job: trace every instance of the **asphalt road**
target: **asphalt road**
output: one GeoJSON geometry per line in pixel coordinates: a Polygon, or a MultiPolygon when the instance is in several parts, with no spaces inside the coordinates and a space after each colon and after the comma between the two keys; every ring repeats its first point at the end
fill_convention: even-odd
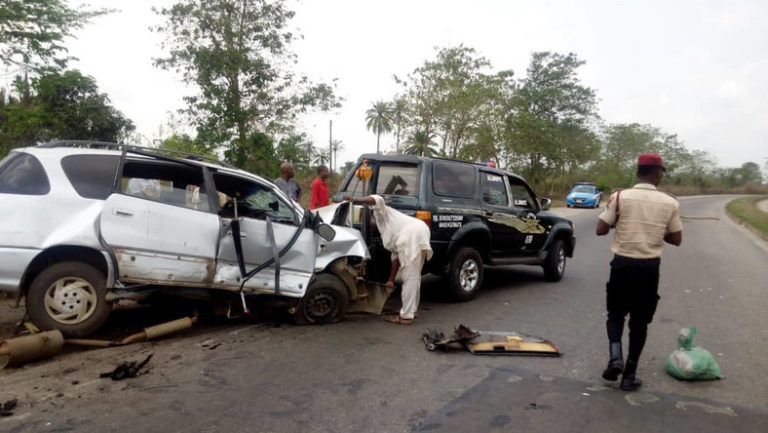
{"type": "MultiPolygon", "coordinates": [[[[457,304],[443,300],[440,281],[430,278],[424,282],[420,318],[411,326],[392,325],[379,317],[357,316],[336,325],[296,327],[288,323],[240,322],[204,325],[189,333],[161,341],[120,348],[70,353],[20,369],[0,371],[0,402],[15,396],[20,403],[13,416],[0,419],[0,432],[76,431],[81,432],[232,432],[236,431],[287,432],[523,431],[528,432],[607,431],[747,432],[768,431],[768,377],[763,373],[768,353],[765,312],[768,308],[768,247],[728,219],[723,210],[730,196],[681,198],[684,221],[683,246],[666,248],[662,261],[661,300],[638,371],[645,384],[639,393],[627,394],[599,378],[606,361],[604,286],[608,271],[610,237],[596,238],[593,227],[599,210],[561,210],[576,222],[577,249],[561,283],[544,282],[540,268],[520,267],[487,270],[484,291],[472,302],[457,304]],[[427,352],[419,338],[426,327],[450,333],[460,323],[479,330],[510,331],[546,337],[563,350],[562,358],[475,356],[463,351],[427,352]],[[720,381],[680,382],[665,374],[663,362],[675,348],[679,328],[695,325],[700,333],[693,342],[713,353],[726,377],[720,381]],[[120,383],[96,377],[124,360],[138,360],[153,352],[149,373],[120,383]]],[[[131,310],[122,316],[127,320],[143,313],[131,310]]]]}

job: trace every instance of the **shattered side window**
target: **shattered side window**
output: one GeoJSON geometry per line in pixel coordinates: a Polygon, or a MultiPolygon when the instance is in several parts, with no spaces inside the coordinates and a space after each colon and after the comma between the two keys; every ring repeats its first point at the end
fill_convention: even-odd
{"type": "Polygon", "coordinates": [[[238,177],[217,173],[213,175],[217,191],[227,197],[221,208],[220,215],[226,218],[233,218],[237,209],[237,216],[264,220],[268,216],[276,222],[295,224],[299,221],[292,207],[270,188],[264,185],[238,177]]]}

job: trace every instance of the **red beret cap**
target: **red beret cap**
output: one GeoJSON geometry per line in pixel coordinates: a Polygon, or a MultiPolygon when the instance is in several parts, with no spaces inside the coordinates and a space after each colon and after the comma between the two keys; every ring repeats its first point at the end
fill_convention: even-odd
{"type": "Polygon", "coordinates": [[[666,169],[663,165],[662,159],[660,155],[656,153],[645,153],[639,155],[638,160],[638,166],[656,166],[660,167],[666,171],[666,169]]]}

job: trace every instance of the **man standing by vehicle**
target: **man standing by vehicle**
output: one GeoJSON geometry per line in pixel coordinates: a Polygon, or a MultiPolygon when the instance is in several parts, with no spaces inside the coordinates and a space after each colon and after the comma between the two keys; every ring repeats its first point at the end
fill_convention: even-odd
{"type": "Polygon", "coordinates": [[[329,205],[330,202],[329,197],[329,191],[327,183],[327,179],[329,175],[329,169],[324,165],[320,165],[317,169],[317,175],[312,184],[311,190],[312,192],[310,204],[310,209],[314,210],[315,209],[329,205]]]}
{"type": "Polygon", "coordinates": [[[432,256],[432,250],[430,244],[430,230],[423,221],[407,215],[387,206],[383,198],[378,195],[374,195],[358,198],[347,195],[342,200],[369,205],[373,207],[374,220],[380,234],[384,248],[391,253],[391,268],[390,275],[386,284],[393,287],[396,280],[402,283],[402,307],[399,315],[390,315],[385,319],[389,322],[399,324],[408,325],[412,323],[418,307],[420,296],[421,273],[424,262],[430,260],[432,256]]]}
{"type": "Polygon", "coordinates": [[[294,179],[294,168],[292,164],[288,162],[282,163],[280,168],[281,172],[281,176],[273,181],[274,183],[293,200],[298,202],[300,198],[302,190],[298,184],[294,179]]]}
{"type": "Polygon", "coordinates": [[[611,249],[615,255],[611,263],[610,277],[606,285],[608,318],[606,324],[609,343],[610,361],[602,375],[604,379],[614,381],[623,372],[620,389],[632,392],[641,386],[641,381],[636,378],[636,369],[647,335],[647,325],[651,322],[659,300],[658,289],[660,259],[664,242],[679,246],[682,240],[682,226],[679,214],[679,205],[676,199],[656,189],[665,171],[660,154],[639,154],[637,173],[638,183],[631,188],[614,192],[608,200],[605,210],[600,214],[596,229],[597,236],[605,235],[615,226],[615,231],[611,249]],[[625,317],[629,314],[629,346],[626,366],[623,361],[621,342],[625,317]]]}

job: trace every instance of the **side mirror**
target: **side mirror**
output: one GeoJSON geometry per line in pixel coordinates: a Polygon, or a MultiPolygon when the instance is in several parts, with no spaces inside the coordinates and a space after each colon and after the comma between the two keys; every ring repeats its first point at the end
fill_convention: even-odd
{"type": "Polygon", "coordinates": [[[545,211],[550,209],[551,207],[551,199],[547,198],[543,198],[540,200],[541,208],[541,209],[545,211]]]}
{"type": "Polygon", "coordinates": [[[332,241],[335,237],[336,233],[334,229],[330,225],[322,223],[318,226],[317,231],[318,235],[328,242],[332,241]]]}

